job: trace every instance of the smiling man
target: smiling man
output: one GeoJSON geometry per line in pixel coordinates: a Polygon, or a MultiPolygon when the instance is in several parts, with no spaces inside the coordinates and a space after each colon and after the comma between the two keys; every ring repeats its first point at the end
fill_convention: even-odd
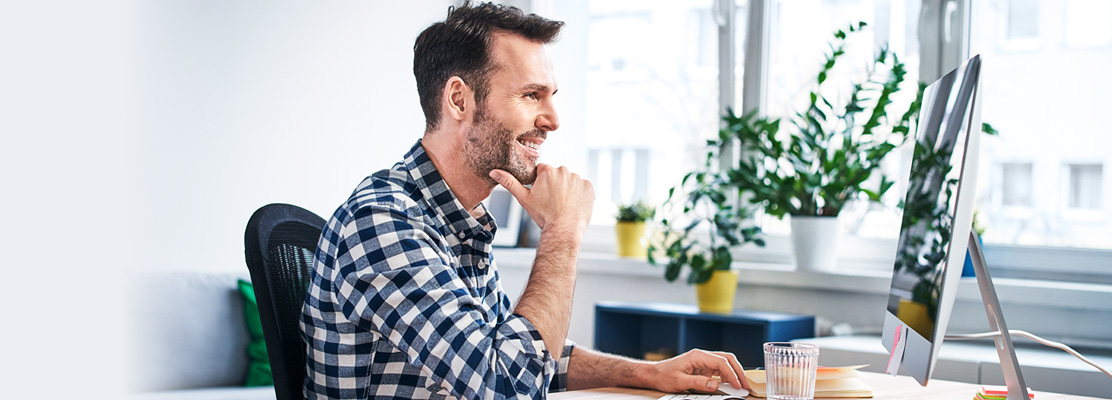
{"type": "Polygon", "coordinates": [[[427,125],[423,136],[397,165],[367,177],[332,215],[319,241],[302,320],[302,334],[307,343],[305,394],[307,398],[543,398],[548,391],[609,386],[633,386],[669,391],[713,391],[719,384],[715,376],[736,387],[748,386],[734,355],[695,350],[662,362],[651,363],[595,352],[567,341],[578,251],[592,211],[594,194],[590,183],[564,168],[537,163],[544,141],[560,125],[552,100],[558,90],[547,48],[564,24],[500,5],[465,5],[451,9],[446,20],[432,25],[416,38],[414,72],[427,125]],[[542,229],[536,257],[525,291],[514,305],[502,288],[491,251],[496,224],[481,203],[499,183],[509,191],[542,229]]]}

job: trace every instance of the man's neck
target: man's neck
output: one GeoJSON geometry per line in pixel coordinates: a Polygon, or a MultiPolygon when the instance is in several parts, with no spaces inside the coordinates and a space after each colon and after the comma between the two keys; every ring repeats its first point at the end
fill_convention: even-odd
{"type": "Polygon", "coordinates": [[[446,135],[433,133],[425,135],[422,141],[422,146],[439,173],[451,191],[465,208],[470,212],[483,200],[491,194],[493,187],[488,177],[479,177],[467,166],[465,157],[461,150],[462,146],[442,140],[446,135]]]}

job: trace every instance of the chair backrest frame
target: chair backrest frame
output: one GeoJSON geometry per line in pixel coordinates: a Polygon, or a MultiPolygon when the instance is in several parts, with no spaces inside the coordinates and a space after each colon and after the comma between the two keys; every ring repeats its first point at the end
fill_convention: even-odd
{"type": "Polygon", "coordinates": [[[298,324],[300,317],[300,304],[304,301],[316,246],[325,223],[322,218],[309,211],[294,205],[275,203],[261,207],[250,217],[245,234],[245,257],[253,284],[277,396],[277,400],[302,399],[305,375],[305,347],[298,324]]]}

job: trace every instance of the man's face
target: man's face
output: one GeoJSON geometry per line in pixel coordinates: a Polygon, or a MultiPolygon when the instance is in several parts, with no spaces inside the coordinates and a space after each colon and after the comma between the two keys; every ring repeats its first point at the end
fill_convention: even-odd
{"type": "Polygon", "coordinates": [[[557,129],[559,123],[552,101],[556,88],[552,67],[543,44],[532,42],[518,35],[495,33],[492,45],[492,61],[497,67],[490,76],[488,93],[484,102],[477,105],[472,126],[468,130],[464,150],[469,168],[480,177],[487,177],[491,169],[501,169],[510,173],[523,184],[532,184],[536,178],[536,166],[540,156],[539,148],[546,138],[548,132],[557,129]]]}

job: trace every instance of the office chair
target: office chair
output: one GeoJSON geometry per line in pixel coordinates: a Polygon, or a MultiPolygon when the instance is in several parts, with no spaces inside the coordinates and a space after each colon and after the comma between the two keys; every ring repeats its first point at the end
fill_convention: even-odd
{"type": "Polygon", "coordinates": [[[303,381],[305,377],[305,345],[300,336],[299,324],[303,302],[307,292],[314,253],[325,223],[322,218],[302,208],[287,204],[269,204],[258,209],[250,218],[245,233],[245,255],[259,309],[262,328],[272,372],[277,400],[303,399],[303,381]]]}

